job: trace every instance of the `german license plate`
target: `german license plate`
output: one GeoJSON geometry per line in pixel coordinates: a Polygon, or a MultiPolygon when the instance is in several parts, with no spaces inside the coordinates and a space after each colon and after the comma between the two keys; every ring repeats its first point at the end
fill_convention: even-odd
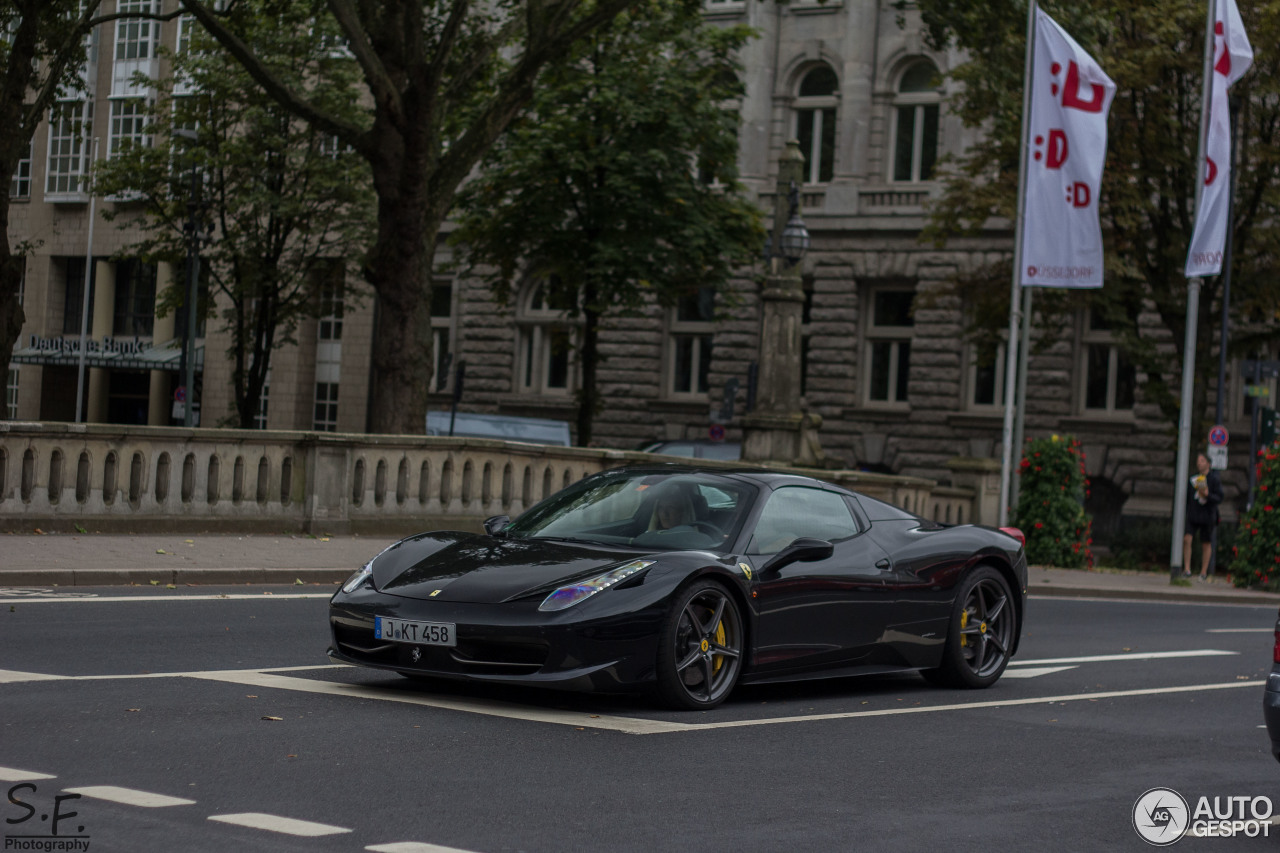
{"type": "Polygon", "coordinates": [[[455,647],[456,643],[455,624],[413,621],[383,617],[375,617],[375,638],[397,642],[455,647]]]}

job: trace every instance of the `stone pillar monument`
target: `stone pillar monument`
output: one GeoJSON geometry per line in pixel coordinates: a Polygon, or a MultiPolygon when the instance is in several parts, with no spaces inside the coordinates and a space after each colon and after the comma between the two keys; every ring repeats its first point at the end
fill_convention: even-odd
{"type": "Polygon", "coordinates": [[[743,418],[744,437],[742,459],[754,462],[774,462],[804,466],[819,466],[822,456],[817,433],[822,418],[800,410],[801,367],[801,326],[804,301],[800,264],[809,237],[798,215],[799,200],[798,187],[802,180],[804,159],[796,140],[789,140],[780,158],[770,248],[769,269],[761,296],[761,330],[759,344],[759,367],[755,409],[743,418]]]}

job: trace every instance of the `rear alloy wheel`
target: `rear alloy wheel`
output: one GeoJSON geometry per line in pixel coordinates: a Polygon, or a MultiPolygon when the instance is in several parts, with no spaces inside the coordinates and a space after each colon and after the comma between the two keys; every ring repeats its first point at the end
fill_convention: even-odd
{"type": "Polygon", "coordinates": [[[659,638],[657,673],[659,694],[666,703],[678,709],[710,709],[722,703],[735,686],[741,667],[744,639],[743,624],[740,609],[726,588],[713,580],[701,580],[676,593],[659,638]]]}
{"type": "Polygon", "coordinates": [[[949,686],[969,688],[985,688],[995,683],[1006,668],[1017,633],[1017,616],[1009,586],[1003,576],[993,568],[984,566],[977,569],[963,580],[959,588],[941,666],[936,670],[925,673],[930,679],[949,686]]]}

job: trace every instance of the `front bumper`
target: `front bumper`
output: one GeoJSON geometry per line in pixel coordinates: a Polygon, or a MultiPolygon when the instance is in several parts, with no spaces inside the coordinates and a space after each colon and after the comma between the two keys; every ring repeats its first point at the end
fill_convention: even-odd
{"type": "Polygon", "coordinates": [[[401,598],[366,589],[335,597],[330,607],[331,659],[346,663],[428,677],[497,683],[516,683],[561,689],[612,692],[641,688],[655,682],[657,637],[664,609],[653,602],[639,610],[587,608],[551,613],[538,612],[536,602],[478,604],[401,598]],[[456,647],[382,641],[374,638],[374,616],[455,624],[456,647]]]}
{"type": "Polygon", "coordinates": [[[1269,675],[1266,689],[1264,695],[1263,709],[1266,726],[1271,742],[1271,754],[1280,762],[1280,665],[1277,665],[1269,675]]]}

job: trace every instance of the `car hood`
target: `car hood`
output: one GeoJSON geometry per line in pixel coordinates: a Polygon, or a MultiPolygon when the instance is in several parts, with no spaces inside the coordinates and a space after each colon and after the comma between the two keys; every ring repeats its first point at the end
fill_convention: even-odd
{"type": "Polygon", "coordinates": [[[592,576],[622,562],[642,556],[637,550],[545,540],[522,540],[461,534],[443,535],[436,534],[405,540],[375,558],[373,566],[378,590],[402,597],[473,603],[498,603],[549,593],[566,582],[592,576]]]}

